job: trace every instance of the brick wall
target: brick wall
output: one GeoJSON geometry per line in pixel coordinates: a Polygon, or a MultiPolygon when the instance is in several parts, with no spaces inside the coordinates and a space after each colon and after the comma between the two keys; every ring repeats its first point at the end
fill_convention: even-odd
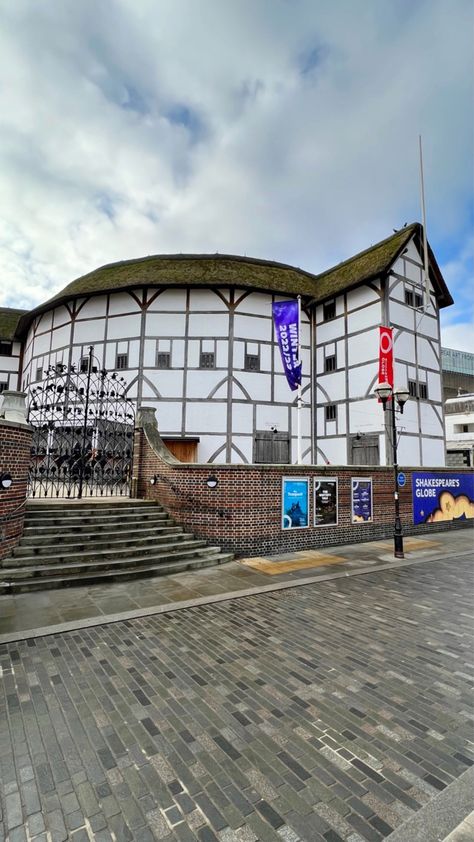
{"type": "MultiPolygon", "coordinates": [[[[136,494],[140,497],[160,502],[178,522],[199,536],[241,555],[260,555],[385,538],[393,536],[394,512],[394,480],[392,468],[380,467],[362,468],[358,467],[310,466],[186,464],[175,461],[159,437],[156,423],[147,410],[146,420],[139,417],[135,443],[134,470],[136,494]],[[281,525],[281,500],[282,478],[303,476],[310,479],[310,525],[313,517],[313,476],[338,476],[339,486],[339,522],[337,526],[313,527],[282,530],[281,525]],[[351,477],[372,477],[373,485],[373,523],[351,524],[351,477]],[[211,474],[218,479],[218,487],[213,490],[207,487],[206,480],[211,474]],[[157,483],[151,486],[150,478],[157,477],[157,483]]],[[[400,510],[404,535],[417,534],[472,525],[472,521],[463,523],[445,523],[414,525],[412,513],[411,469],[403,469],[407,479],[406,486],[400,490],[400,510]]]]}
{"type": "Polygon", "coordinates": [[[0,559],[5,558],[18,543],[23,532],[27,486],[28,469],[30,458],[32,432],[30,427],[16,422],[0,419],[0,474],[9,472],[14,480],[9,490],[0,490],[0,559]]]}

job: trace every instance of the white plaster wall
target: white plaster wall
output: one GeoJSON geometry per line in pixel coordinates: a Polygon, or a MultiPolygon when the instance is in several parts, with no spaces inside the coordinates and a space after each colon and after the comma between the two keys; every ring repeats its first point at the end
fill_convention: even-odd
{"type": "Polygon", "coordinates": [[[325,390],[330,401],[334,402],[345,398],[345,371],[337,371],[326,374],[322,374],[318,376],[318,386],[325,390]]]}
{"type": "MultiPolygon", "coordinates": [[[[219,370],[196,370],[192,371],[188,371],[187,380],[187,397],[192,398],[206,399],[213,390],[227,377],[227,373],[219,370]]],[[[225,396],[227,393],[227,385],[225,385],[225,396]]]]}
{"type": "MultiPolygon", "coordinates": [[[[85,320],[98,317],[105,317],[107,310],[107,296],[105,295],[90,297],[92,298],[82,301],[82,307],[80,301],[77,302],[78,315],[76,320],[85,320]]],[[[130,309],[128,306],[126,310],[130,309]]]]}
{"type": "Polygon", "coordinates": [[[348,364],[351,366],[371,360],[378,360],[379,338],[378,326],[368,330],[363,334],[356,336],[350,336],[348,340],[348,364]]]}
{"type": "Polygon", "coordinates": [[[203,426],[207,431],[224,432],[227,427],[227,406],[226,402],[219,403],[209,401],[204,404],[201,402],[193,402],[191,399],[186,406],[186,430],[188,434],[200,435],[203,431],[203,426]],[[203,425],[203,418],[205,420],[203,425]]]}
{"type": "Polygon", "coordinates": [[[378,370],[375,363],[369,363],[358,367],[349,369],[348,373],[349,385],[349,396],[351,399],[356,398],[364,398],[368,390],[372,393],[374,385],[374,377],[376,384],[378,375],[378,370]]]}
{"type": "Polygon", "coordinates": [[[238,433],[247,433],[247,434],[253,430],[253,407],[249,404],[244,404],[234,403],[232,409],[232,420],[231,420],[233,432],[238,433]]]}
{"type": "MultiPolygon", "coordinates": [[[[227,311],[226,313],[200,314],[191,313],[189,316],[189,326],[188,328],[189,336],[198,336],[227,337],[229,332],[229,319],[227,311]]],[[[184,332],[184,316],[182,316],[183,326],[176,335],[182,335],[184,332]]]]}
{"type": "Polygon", "coordinates": [[[95,319],[92,321],[76,321],[74,331],[74,345],[85,343],[91,344],[99,340],[103,341],[105,337],[106,319],[95,319]]]}
{"type": "Polygon", "coordinates": [[[256,405],[256,430],[268,430],[275,426],[279,432],[289,431],[289,424],[288,417],[289,413],[288,408],[282,405],[278,406],[274,404],[270,405],[256,405]]]}
{"type": "MultiPolygon", "coordinates": [[[[239,464],[251,463],[253,459],[253,439],[249,436],[243,436],[233,435],[232,439],[235,446],[232,451],[232,462],[239,464]],[[236,450],[238,449],[242,455],[236,450]]],[[[222,457],[218,458],[222,460],[222,457]]]]}
{"type": "Polygon", "coordinates": [[[377,290],[380,290],[380,282],[377,280],[374,284],[375,290],[368,286],[361,286],[351,290],[347,294],[347,304],[348,310],[353,310],[353,309],[367,306],[376,303],[380,304],[380,296],[377,290]]]}
{"type": "Polygon", "coordinates": [[[444,428],[434,408],[429,403],[420,401],[420,423],[422,435],[439,436],[443,437],[444,428]]]}
{"type": "Polygon", "coordinates": [[[425,439],[422,442],[422,465],[428,467],[445,467],[445,456],[444,441],[441,440],[425,439]]]}
{"type": "Polygon", "coordinates": [[[374,325],[378,326],[381,322],[382,314],[380,301],[370,305],[366,305],[364,308],[348,314],[347,323],[349,333],[354,333],[358,331],[366,330],[374,325]]]}
{"type": "Polygon", "coordinates": [[[439,371],[440,369],[440,363],[432,346],[434,345],[439,353],[439,346],[437,342],[420,337],[418,337],[417,347],[418,345],[418,357],[419,361],[422,365],[439,371]]]}
{"type": "Polygon", "coordinates": [[[432,338],[438,340],[439,338],[439,328],[437,319],[433,317],[428,314],[424,314],[419,320],[417,324],[417,330],[418,334],[421,334],[432,338]]]}
{"type": "Polygon", "coordinates": [[[54,309],[53,316],[53,327],[56,328],[61,326],[70,322],[71,319],[69,311],[66,307],[62,305],[54,309]]]}
{"type": "Polygon", "coordinates": [[[124,292],[116,292],[110,295],[109,308],[109,316],[120,315],[124,313],[139,313],[141,309],[136,299],[128,293],[124,292]]]}
{"type": "MultiPolygon", "coordinates": [[[[300,412],[301,422],[301,433],[302,437],[311,438],[311,414],[309,408],[303,407],[300,412]]],[[[291,421],[293,434],[296,441],[297,433],[297,427],[298,421],[297,419],[298,411],[296,407],[291,407],[290,414],[291,412],[291,421]]]]}
{"type": "Polygon", "coordinates": [[[273,341],[273,324],[270,318],[266,319],[259,317],[246,316],[236,313],[234,317],[234,334],[235,338],[240,338],[269,341],[273,341]]]}
{"type": "Polygon", "coordinates": [[[161,434],[176,434],[181,428],[182,406],[182,402],[162,401],[156,402],[152,400],[151,404],[157,406],[156,416],[158,423],[158,428],[161,434]]]}
{"type": "Polygon", "coordinates": [[[325,464],[329,463],[333,465],[345,465],[347,461],[346,440],[344,436],[340,438],[326,439],[318,439],[318,447],[322,454],[318,453],[316,464],[325,464]]]}
{"type": "Polygon", "coordinates": [[[345,334],[344,325],[344,318],[337,318],[332,320],[318,324],[316,328],[316,344],[319,345],[323,343],[332,341],[340,338],[345,334]]]}
{"type": "Polygon", "coordinates": [[[395,326],[400,326],[412,331],[415,329],[415,315],[417,312],[412,308],[391,299],[389,303],[389,319],[391,324],[395,326]]]}
{"type": "MultiPolygon", "coordinates": [[[[402,434],[399,439],[397,451],[399,464],[407,467],[420,465],[419,437],[415,436],[410,436],[402,434]]],[[[390,464],[392,464],[392,456],[390,453],[390,464]]]]}
{"type": "Polygon", "coordinates": [[[430,401],[438,402],[442,402],[442,380],[440,374],[431,372],[427,372],[428,397],[430,401]]]}
{"type": "Polygon", "coordinates": [[[125,316],[117,316],[108,319],[108,339],[119,339],[135,337],[140,337],[141,314],[130,314],[125,316]]]}
{"type": "Polygon", "coordinates": [[[190,311],[198,312],[202,311],[211,312],[228,312],[228,308],[226,302],[213,290],[200,289],[195,291],[194,289],[190,291],[190,311]]]}
{"type": "MultiPolygon", "coordinates": [[[[148,312],[176,311],[182,314],[186,309],[186,289],[170,289],[160,292],[159,295],[148,305],[148,312]]],[[[155,294],[156,290],[149,290],[149,300],[155,294]]]]}
{"type": "Polygon", "coordinates": [[[165,370],[154,370],[150,372],[147,372],[147,376],[156,387],[162,397],[169,398],[175,397],[183,392],[183,371],[169,370],[163,369],[165,370]]]}
{"type": "Polygon", "coordinates": [[[200,441],[198,445],[198,462],[209,462],[215,452],[219,449],[223,447],[222,451],[215,459],[216,462],[225,462],[226,458],[225,451],[225,438],[222,434],[218,435],[205,435],[200,435],[200,441]]]}
{"type": "Polygon", "coordinates": [[[383,410],[374,397],[374,399],[369,399],[351,402],[349,405],[349,433],[378,431],[383,428],[384,424],[383,410]]]}
{"type": "Polygon", "coordinates": [[[404,331],[400,332],[395,331],[394,334],[395,338],[394,347],[394,356],[395,364],[397,360],[412,361],[415,359],[415,336],[404,331]]]}

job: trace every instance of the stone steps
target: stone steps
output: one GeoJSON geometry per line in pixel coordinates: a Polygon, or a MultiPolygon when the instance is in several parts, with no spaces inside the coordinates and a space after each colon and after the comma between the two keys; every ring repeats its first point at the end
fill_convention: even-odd
{"type": "Polygon", "coordinates": [[[91,502],[69,501],[58,503],[36,501],[28,505],[25,521],[25,531],[20,543],[0,566],[0,594],[127,580],[139,577],[163,575],[223,563],[232,559],[233,554],[222,552],[220,547],[210,546],[176,524],[162,507],[145,501],[91,502]]]}

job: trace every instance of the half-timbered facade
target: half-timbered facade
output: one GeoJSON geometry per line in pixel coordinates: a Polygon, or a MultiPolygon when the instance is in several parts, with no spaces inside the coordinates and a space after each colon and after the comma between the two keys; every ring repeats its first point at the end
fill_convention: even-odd
{"type": "Polygon", "coordinates": [[[127,395],[139,405],[156,406],[160,432],[178,458],[203,462],[296,462],[296,393],[289,390],[282,368],[272,322],[272,302],[301,295],[303,379],[301,421],[303,462],[317,464],[383,464],[391,459],[382,408],[372,394],[378,378],[378,328],[382,323],[394,327],[395,385],[409,387],[411,397],[400,420],[399,462],[406,465],[444,465],[445,444],[440,365],[439,309],[453,302],[430,250],[429,304],[425,307],[420,224],[414,224],[319,276],[275,262],[215,254],[159,256],[108,265],[77,279],[51,300],[27,314],[18,313],[14,338],[23,351],[18,386],[27,390],[42,380],[50,364],[84,365],[92,344],[98,367],[119,371],[128,383],[127,395]]]}

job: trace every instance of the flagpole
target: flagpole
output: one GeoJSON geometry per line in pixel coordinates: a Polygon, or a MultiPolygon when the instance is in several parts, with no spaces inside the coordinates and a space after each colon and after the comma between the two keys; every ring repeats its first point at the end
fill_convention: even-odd
{"type": "MultiPolygon", "coordinates": [[[[301,414],[302,392],[301,376],[297,393],[297,464],[301,464],[301,414]]],[[[298,360],[301,364],[301,297],[299,294],[297,298],[298,302],[298,360]]]]}
{"type": "Polygon", "coordinates": [[[420,171],[420,181],[421,203],[423,234],[423,256],[424,278],[424,309],[426,310],[430,305],[429,277],[427,239],[425,202],[424,181],[422,147],[422,139],[420,134],[419,136],[419,149],[420,171]]]}

